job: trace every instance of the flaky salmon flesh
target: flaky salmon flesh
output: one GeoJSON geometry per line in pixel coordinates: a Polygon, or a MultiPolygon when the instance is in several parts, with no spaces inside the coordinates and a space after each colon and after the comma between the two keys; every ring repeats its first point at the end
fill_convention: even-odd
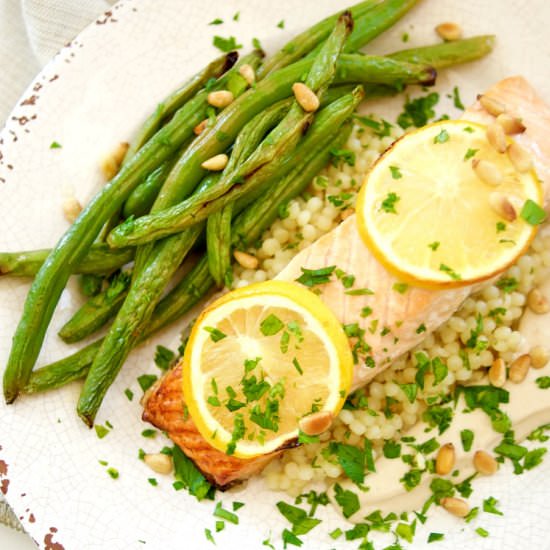
{"type": "MultiPolygon", "coordinates": [[[[318,286],[319,296],[330,308],[342,324],[357,323],[365,330],[365,339],[370,348],[369,355],[373,356],[368,367],[363,360],[354,366],[353,390],[365,385],[400,356],[419,344],[426,336],[450,318],[475,287],[471,286],[445,290],[429,290],[410,287],[406,294],[392,291],[393,285],[399,281],[382,266],[361,240],[354,215],[349,217],[336,228],[299,253],[278,276],[279,280],[293,281],[301,275],[301,268],[316,269],[333,265],[354,274],[356,288],[368,288],[373,291],[373,295],[355,296],[347,295],[341,282],[336,280],[318,286]],[[389,327],[390,333],[380,330],[373,334],[366,330],[372,319],[378,320],[378,327],[389,327]],[[367,306],[373,310],[368,319],[361,318],[360,311],[367,306]],[[423,324],[427,330],[419,335],[417,329],[423,324]]],[[[236,459],[213,448],[203,439],[190,418],[185,418],[180,364],[155,386],[145,401],[143,418],[165,432],[215,485],[224,487],[258,473],[278,452],[251,459],[236,459]]],[[[514,138],[531,153],[537,173],[543,184],[545,203],[548,203],[550,175],[550,109],[537,95],[535,91],[525,79],[518,76],[502,80],[483,94],[505,105],[507,113],[522,120],[527,130],[514,138]]],[[[495,118],[487,113],[478,102],[466,110],[462,119],[489,125],[495,118]]]]}

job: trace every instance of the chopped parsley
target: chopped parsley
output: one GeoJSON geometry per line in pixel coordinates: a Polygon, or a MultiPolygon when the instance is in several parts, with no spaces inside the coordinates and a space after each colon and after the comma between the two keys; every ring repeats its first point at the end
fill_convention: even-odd
{"type": "Polygon", "coordinates": [[[411,383],[407,384],[397,384],[401,389],[411,404],[415,401],[418,389],[418,387],[416,383],[411,383]]]}
{"type": "Polygon", "coordinates": [[[547,219],[547,215],[544,209],[531,199],[527,199],[520,213],[520,217],[524,219],[525,221],[531,225],[538,225],[542,223],[547,219]]]}
{"type": "Polygon", "coordinates": [[[50,145],[50,149],[58,149],[62,147],[57,141],[53,141],[50,145]]]}
{"type": "Polygon", "coordinates": [[[148,390],[156,381],[158,377],[156,375],[148,374],[143,374],[137,378],[138,383],[144,392],[148,390]]]}
{"type": "Polygon", "coordinates": [[[465,452],[469,452],[471,450],[474,439],[474,434],[472,430],[468,429],[463,429],[460,433],[461,440],[463,448],[465,452]]]}
{"type": "Polygon", "coordinates": [[[401,444],[395,441],[387,440],[384,444],[383,449],[383,453],[386,458],[391,459],[399,458],[401,454],[401,444]]]}
{"type": "Polygon", "coordinates": [[[142,437],[149,438],[155,438],[157,434],[157,431],[153,429],[146,429],[141,432],[142,437]]]}
{"type": "Polygon", "coordinates": [[[402,174],[397,166],[390,166],[389,168],[393,179],[398,179],[402,178],[402,174]]]}
{"type": "Polygon", "coordinates": [[[337,165],[342,162],[350,166],[355,166],[356,156],[354,152],[350,150],[346,149],[331,149],[330,152],[332,160],[333,165],[337,165]]]}
{"type": "Polygon", "coordinates": [[[95,430],[98,438],[101,439],[105,437],[109,432],[110,430],[106,427],[95,423],[94,428],[95,430]]]}
{"type": "Polygon", "coordinates": [[[464,156],[463,160],[466,161],[475,156],[475,155],[479,150],[480,149],[476,149],[468,148],[468,149],[464,156]]]}
{"type": "Polygon", "coordinates": [[[321,520],[311,517],[309,517],[305,510],[282,501],[278,501],[276,505],[279,511],[289,522],[292,526],[292,533],[295,535],[303,535],[307,533],[316,526],[321,523],[321,520]]]}
{"type": "Polygon", "coordinates": [[[498,233],[502,232],[506,230],[506,225],[504,222],[500,221],[499,220],[496,224],[496,232],[498,233]]]}
{"type": "Polygon", "coordinates": [[[358,497],[355,493],[349,490],[344,490],[337,482],[334,486],[335,498],[336,501],[341,508],[343,514],[346,519],[348,519],[360,509],[360,505],[358,497]]]}
{"type": "Polygon", "coordinates": [[[221,501],[218,501],[215,508],[213,515],[219,518],[234,524],[239,524],[239,520],[238,516],[234,513],[230,511],[223,508],[221,501]]]}
{"type": "Polygon", "coordinates": [[[440,242],[439,241],[435,241],[429,244],[428,245],[429,248],[433,250],[431,251],[436,251],[439,247],[440,246],[440,242]]]}
{"type": "Polygon", "coordinates": [[[430,543],[442,540],[444,539],[444,534],[435,532],[431,532],[428,537],[427,542],[430,543]]]}
{"type": "Polygon", "coordinates": [[[106,470],[109,476],[114,479],[118,479],[119,478],[119,474],[118,470],[112,467],[110,467],[106,470]]]}
{"type": "Polygon", "coordinates": [[[209,333],[210,333],[210,337],[212,341],[216,343],[221,340],[225,338],[226,338],[227,335],[218,329],[214,327],[211,327],[207,326],[203,329],[209,333]]]}
{"type": "Polygon", "coordinates": [[[373,295],[374,293],[371,289],[365,288],[362,288],[358,289],[353,289],[345,291],[345,294],[353,296],[366,295],[373,295]]]}
{"type": "Polygon", "coordinates": [[[496,286],[500,289],[505,293],[511,293],[516,290],[519,286],[519,281],[513,277],[502,277],[496,282],[496,286]]]}
{"type": "Polygon", "coordinates": [[[262,51],[263,49],[263,48],[258,38],[252,38],[252,44],[255,49],[258,50],[262,51]]]}
{"type": "Polygon", "coordinates": [[[478,535],[484,538],[488,537],[489,536],[489,532],[483,528],[481,527],[479,527],[475,530],[478,535]]]}
{"type": "Polygon", "coordinates": [[[155,352],[154,361],[157,367],[165,372],[170,367],[176,356],[174,352],[167,348],[161,345],[158,345],[155,352]]]}
{"type": "Polygon", "coordinates": [[[129,401],[132,401],[134,396],[134,393],[128,388],[127,387],[124,391],[124,393],[129,401]]]}
{"type": "Polygon", "coordinates": [[[495,507],[498,505],[498,501],[493,497],[489,497],[483,501],[483,511],[489,513],[497,515],[502,515],[504,514],[495,507]]]}
{"type": "Polygon", "coordinates": [[[455,108],[462,110],[466,109],[465,108],[462,102],[459,94],[459,90],[457,86],[456,85],[453,89],[453,101],[455,108]]]}
{"type": "Polygon", "coordinates": [[[439,267],[439,270],[445,273],[454,280],[461,280],[461,276],[457,273],[450,267],[442,263],[441,263],[439,267]]]}
{"type": "Polygon", "coordinates": [[[219,18],[215,18],[215,19],[209,22],[208,25],[219,25],[223,24],[224,21],[223,20],[219,18]]]}
{"type": "Polygon", "coordinates": [[[450,137],[447,130],[446,129],[442,129],[438,135],[434,137],[433,143],[436,144],[442,144],[448,141],[449,141],[450,137]]]}
{"type": "Polygon", "coordinates": [[[546,389],[550,388],[550,376],[544,376],[542,377],[538,377],[535,381],[537,385],[540,389],[546,389]]]}
{"type": "Polygon", "coordinates": [[[285,27],[285,22],[286,21],[282,20],[278,22],[276,26],[278,27],[276,28],[284,29],[285,27]]]}
{"type": "Polygon", "coordinates": [[[298,361],[296,357],[294,357],[292,361],[292,363],[295,368],[300,375],[303,375],[303,370],[298,361]]]}
{"type": "Polygon", "coordinates": [[[284,328],[284,324],[275,314],[269,314],[260,324],[260,329],[261,333],[265,336],[272,336],[280,332],[284,328]]]}
{"type": "Polygon", "coordinates": [[[390,192],[387,196],[382,202],[380,208],[387,213],[397,214],[395,207],[396,203],[399,202],[400,198],[396,193],[390,192]]]}
{"type": "Polygon", "coordinates": [[[224,38],[220,36],[214,36],[213,41],[213,45],[217,48],[223,52],[229,52],[244,47],[238,43],[235,37],[231,36],[228,38],[224,38]]]}
{"type": "Polygon", "coordinates": [[[206,539],[212,543],[215,544],[215,541],[212,534],[211,530],[207,528],[205,528],[204,531],[206,539]]]}
{"type": "Polygon", "coordinates": [[[425,126],[430,120],[436,116],[435,110],[433,108],[439,101],[439,94],[434,92],[426,96],[417,98],[411,101],[408,98],[404,106],[404,110],[398,117],[397,122],[401,128],[406,129],[412,126],[419,128],[425,126]]]}
{"type": "Polygon", "coordinates": [[[183,452],[176,444],[171,450],[173,459],[174,469],[174,476],[177,480],[173,487],[177,490],[186,488],[191,495],[196,497],[199,501],[205,498],[213,499],[215,490],[205,478],[195,465],[183,452]]]}
{"type": "Polygon", "coordinates": [[[301,267],[302,274],[296,281],[310,288],[316,285],[323,284],[330,282],[330,278],[336,267],[335,265],[331,266],[318,269],[309,269],[301,267]]]}
{"type": "Polygon", "coordinates": [[[409,287],[408,283],[403,283],[399,282],[394,284],[392,287],[393,290],[401,294],[402,294],[406,293],[409,287]]]}

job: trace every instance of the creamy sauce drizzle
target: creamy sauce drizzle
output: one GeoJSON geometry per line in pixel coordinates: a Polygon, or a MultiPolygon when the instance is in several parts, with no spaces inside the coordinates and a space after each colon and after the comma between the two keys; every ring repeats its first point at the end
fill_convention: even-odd
{"type": "MultiPolygon", "coordinates": [[[[420,510],[427,499],[431,496],[430,483],[435,475],[424,473],[420,484],[410,491],[406,491],[400,480],[411,468],[399,458],[391,459],[382,456],[376,462],[376,472],[369,474],[364,482],[371,490],[363,492],[349,480],[341,483],[342,488],[352,491],[358,495],[361,506],[360,510],[349,519],[353,522],[359,522],[373,511],[380,510],[384,515],[392,512],[399,513],[420,510]]],[[[457,404],[450,427],[439,437],[436,429],[426,432],[429,426],[421,421],[405,434],[415,438],[414,444],[421,444],[434,436],[441,445],[452,443],[455,449],[456,461],[453,470],[459,469],[460,473],[459,477],[445,476],[437,476],[449,479],[456,483],[474,474],[473,457],[476,450],[483,450],[490,453],[502,440],[502,434],[496,433],[493,429],[488,415],[479,408],[465,414],[466,406],[462,395],[457,404]],[[474,434],[473,444],[469,452],[465,452],[462,445],[460,434],[465,429],[471,430],[474,434]]],[[[516,441],[520,441],[540,426],[550,422],[550,389],[540,389],[534,381],[541,376],[550,376],[550,363],[541,369],[531,368],[525,380],[519,384],[514,384],[508,381],[504,387],[509,393],[509,403],[500,405],[500,409],[507,413],[512,423],[516,441]]],[[[546,346],[550,345],[550,314],[536,315],[527,309],[520,323],[520,331],[528,342],[528,349],[536,345],[546,346]]],[[[539,288],[546,296],[550,296],[550,280],[539,288]]],[[[414,450],[402,442],[402,454],[416,454],[414,450]]],[[[417,459],[420,469],[424,467],[424,457],[418,452],[417,459]]],[[[435,458],[436,451],[426,458],[435,458]]],[[[334,500],[333,491],[330,498],[334,500]]],[[[486,380],[481,384],[489,384],[486,380]]]]}

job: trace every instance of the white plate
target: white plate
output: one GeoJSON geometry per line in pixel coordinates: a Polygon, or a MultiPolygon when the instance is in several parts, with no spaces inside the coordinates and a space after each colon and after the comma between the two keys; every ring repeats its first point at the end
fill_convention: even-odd
{"type": "MultiPolygon", "coordinates": [[[[271,51],[296,32],[348,3],[341,0],[280,0],[276,2],[245,0],[213,0],[206,2],[141,0],[122,2],[88,28],[52,60],[27,91],[10,118],[0,140],[0,250],[15,250],[52,246],[67,227],[59,206],[71,190],[84,202],[101,183],[97,161],[117,143],[126,139],[166,93],[216,55],[210,41],[213,34],[234,35],[247,46],[255,35],[271,51]],[[223,26],[206,25],[217,16],[227,21],[223,26]],[[49,149],[52,141],[60,142],[62,149],[49,149]],[[284,31],[275,26],[282,18],[286,23],[284,31]],[[231,20],[237,10],[241,12],[238,23],[231,20]]],[[[37,543],[44,548],[87,549],[212,547],[204,536],[204,528],[214,529],[213,503],[197,503],[193,497],[173,490],[169,479],[162,479],[155,489],[146,480],[152,473],[137,459],[138,447],[155,452],[162,442],[143,439],[136,376],[156,369],[150,365],[155,344],[173,341],[174,329],[133,353],[105,401],[97,421],[109,420],[116,428],[102,441],[84,427],[73,412],[79,385],[34,398],[22,398],[10,407],[0,403],[0,483],[11,505],[37,543]],[[106,460],[120,471],[120,478],[112,481],[98,461],[106,460]],[[129,386],[137,396],[129,403],[122,391],[129,386]]],[[[440,91],[447,93],[458,83],[465,104],[473,100],[475,93],[509,74],[524,74],[548,100],[550,87],[547,71],[550,51],[546,25],[550,17],[550,4],[545,0],[522,2],[491,0],[426,0],[369,49],[378,53],[402,48],[401,35],[408,31],[411,45],[434,42],[433,26],[444,19],[461,23],[468,34],[497,33],[499,44],[491,57],[476,64],[447,71],[440,80],[440,91]]],[[[438,548],[548,548],[550,501],[550,460],[525,476],[514,476],[506,469],[493,478],[475,483],[474,504],[491,493],[501,500],[505,518],[486,515],[467,527],[438,513],[425,530],[449,532],[438,548]],[[490,530],[491,538],[481,539],[473,532],[478,524],[490,530]]],[[[225,494],[224,501],[241,500],[248,504],[239,511],[241,526],[229,525],[216,537],[218,548],[259,548],[270,532],[276,547],[281,548],[280,533],[287,525],[273,506],[283,495],[268,493],[257,479],[237,494],[225,494]]],[[[5,364],[28,285],[14,279],[0,280],[0,364],[5,364]]],[[[55,336],[56,330],[79,300],[75,292],[65,291],[38,363],[43,364],[66,354],[68,350],[55,336]]],[[[320,512],[326,521],[305,537],[304,548],[357,547],[358,543],[333,542],[326,533],[344,522],[327,508],[320,512]]],[[[424,548],[426,535],[418,535],[414,548],[424,548]]],[[[385,103],[376,108],[390,116],[394,116],[385,103]]]]}

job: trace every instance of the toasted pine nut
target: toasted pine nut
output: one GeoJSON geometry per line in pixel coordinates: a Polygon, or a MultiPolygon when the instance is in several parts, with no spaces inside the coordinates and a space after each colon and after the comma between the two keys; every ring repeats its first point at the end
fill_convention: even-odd
{"type": "Polygon", "coordinates": [[[111,180],[118,172],[130,145],[126,142],[120,142],[112,152],[102,159],[100,167],[104,176],[107,181],[111,180]]]}
{"type": "Polygon", "coordinates": [[[249,85],[253,84],[255,80],[255,72],[252,66],[248,64],[243,64],[239,69],[239,74],[246,80],[249,85]]]}
{"type": "Polygon", "coordinates": [[[210,92],[207,97],[207,102],[211,105],[217,108],[222,108],[227,106],[233,102],[234,98],[233,93],[227,90],[217,90],[219,91],[210,92]]]}
{"type": "Polygon", "coordinates": [[[505,384],[507,376],[505,363],[502,358],[496,358],[493,362],[488,372],[488,377],[491,384],[496,387],[501,387],[505,384]]]}
{"type": "Polygon", "coordinates": [[[524,354],[515,359],[510,366],[509,371],[509,380],[514,383],[521,383],[525,378],[529,370],[531,362],[531,358],[528,354],[524,354]]]}
{"type": "Polygon", "coordinates": [[[168,474],[172,471],[173,467],[173,463],[171,457],[162,453],[157,453],[153,454],[145,454],[143,458],[144,462],[155,472],[161,474],[168,474]]]}
{"type": "Polygon", "coordinates": [[[532,165],[532,160],[530,155],[526,149],[525,149],[517,143],[513,141],[507,148],[508,156],[510,160],[518,172],[522,173],[526,172],[531,169],[532,165]]]}
{"type": "Polygon", "coordinates": [[[445,475],[449,474],[452,470],[454,466],[455,462],[455,451],[453,443],[447,443],[440,448],[437,455],[435,465],[435,470],[438,475],[445,475]]]}
{"type": "Polygon", "coordinates": [[[517,214],[516,209],[512,203],[511,199],[501,193],[494,192],[490,194],[489,199],[490,204],[494,211],[500,216],[509,222],[513,222],[517,218],[517,214]]]}
{"type": "Polygon", "coordinates": [[[254,270],[258,267],[259,261],[256,257],[250,254],[237,250],[236,249],[233,253],[235,259],[242,267],[246,269],[250,269],[254,270]]]}
{"type": "Polygon", "coordinates": [[[500,153],[506,152],[507,145],[506,136],[503,128],[500,124],[494,123],[489,125],[486,132],[487,138],[490,144],[494,149],[500,153]]]}
{"type": "Polygon", "coordinates": [[[297,101],[303,109],[307,112],[314,112],[319,108],[320,104],[319,98],[317,96],[309,87],[304,84],[300,82],[295,82],[292,87],[292,90],[297,101]]]}
{"type": "Polygon", "coordinates": [[[506,108],[504,104],[493,98],[485,95],[478,95],[477,99],[478,99],[482,107],[490,114],[496,117],[501,114],[505,112],[506,108]]]}
{"type": "Polygon", "coordinates": [[[462,29],[458,24],[451,22],[445,22],[436,26],[435,29],[436,33],[445,41],[453,41],[461,39],[463,34],[462,29]]]}
{"type": "Polygon", "coordinates": [[[462,499],[454,497],[444,497],[441,501],[442,507],[450,513],[458,517],[465,517],[469,513],[470,509],[466,501],[462,499]]]}
{"type": "Polygon", "coordinates": [[[78,200],[74,198],[70,198],[65,200],[62,207],[65,219],[72,224],[74,222],[82,210],[82,206],[78,200]]]}
{"type": "Polygon", "coordinates": [[[343,221],[354,214],[355,213],[355,209],[353,208],[347,208],[347,209],[341,212],[340,215],[341,220],[343,221]]]}
{"type": "Polygon", "coordinates": [[[504,131],[507,135],[518,134],[523,133],[526,129],[526,128],[520,119],[512,116],[506,113],[501,113],[503,114],[498,115],[496,122],[502,127],[504,131]]]}
{"type": "Polygon", "coordinates": [[[205,119],[202,121],[194,127],[193,131],[195,134],[196,135],[200,135],[206,128],[208,123],[208,119],[205,119]]]}
{"type": "Polygon", "coordinates": [[[533,288],[529,293],[527,299],[527,303],[529,307],[534,313],[539,314],[547,314],[550,310],[550,303],[548,299],[538,288],[533,288]]]}
{"type": "Polygon", "coordinates": [[[228,156],[225,154],[219,154],[204,161],[201,165],[204,169],[211,171],[220,171],[224,169],[227,164],[228,160],[228,156]]]}
{"type": "Polygon", "coordinates": [[[501,184],[503,180],[503,176],[499,169],[496,165],[489,161],[482,159],[473,158],[472,163],[472,167],[477,176],[485,183],[493,186],[497,186],[501,184]]]}
{"type": "Polygon", "coordinates": [[[473,461],[476,471],[484,475],[493,475],[498,469],[498,463],[495,458],[483,450],[479,450],[474,454],[473,461]]]}
{"type": "Polygon", "coordinates": [[[321,434],[330,428],[333,420],[333,413],[330,411],[320,411],[304,417],[299,422],[299,428],[304,434],[312,436],[321,434]]]}
{"type": "Polygon", "coordinates": [[[550,350],[543,346],[536,346],[530,349],[529,355],[531,356],[531,366],[536,369],[544,368],[548,363],[550,359],[550,350]]]}

